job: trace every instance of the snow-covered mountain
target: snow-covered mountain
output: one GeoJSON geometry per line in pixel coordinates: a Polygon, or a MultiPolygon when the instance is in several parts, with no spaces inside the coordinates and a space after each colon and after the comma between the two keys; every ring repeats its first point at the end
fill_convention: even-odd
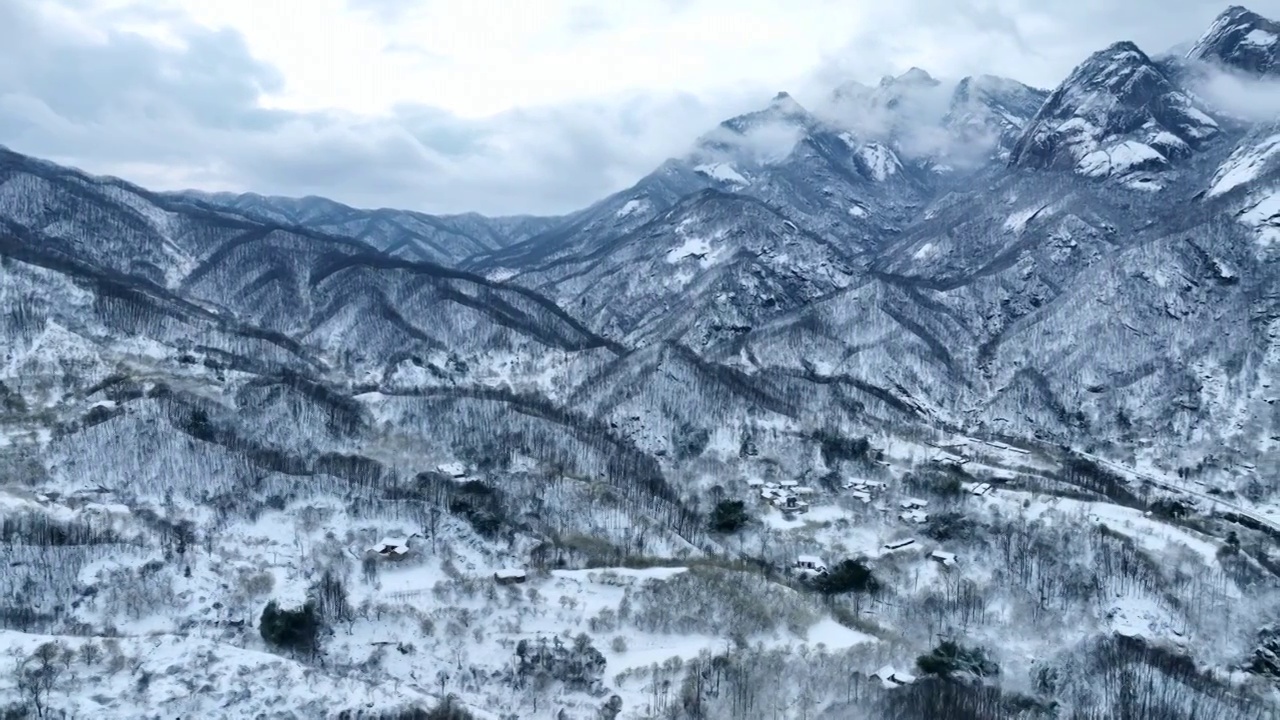
{"type": "Polygon", "coordinates": [[[849,284],[857,268],[847,252],[801,227],[766,204],[749,197],[707,189],[686,198],[658,218],[590,253],[560,258],[533,267],[509,280],[558,299],[562,306],[629,346],[641,346],[660,340],[677,340],[698,348],[750,331],[763,317],[797,308],[849,284]]]}
{"type": "Polygon", "coordinates": [[[0,588],[0,715],[113,717],[848,718],[1272,718],[1276,709],[1280,429],[1280,124],[1248,122],[1193,91],[1198,72],[1269,71],[1255,45],[1272,22],[1231,7],[1184,59],[1154,59],[1123,41],[1088,58],[1051,94],[991,75],[944,81],[916,68],[871,86],[847,82],[813,112],[785,93],[716,127],[631,187],[563,218],[487,218],[354,209],[325,200],[157,192],[0,151],[0,588]]]}
{"type": "Polygon", "coordinates": [[[245,193],[211,193],[195,191],[166,194],[176,200],[240,213],[256,219],[292,226],[303,226],[316,231],[358,239],[385,253],[404,259],[456,266],[473,255],[492,252],[528,238],[559,224],[560,218],[523,216],[489,218],[474,213],[444,216],[384,208],[375,210],[357,209],[320,197],[292,198],[245,193]]]}
{"type": "Polygon", "coordinates": [[[1113,178],[1121,182],[1135,182],[1134,173],[1163,170],[1174,166],[1220,132],[1219,123],[1186,91],[1177,87],[1160,67],[1132,42],[1121,42],[1096,53],[1080,66],[1052,93],[1013,148],[1011,162],[1015,167],[1071,170],[1087,177],[1113,178]]]}
{"type": "Polygon", "coordinates": [[[1212,62],[1231,69],[1264,76],[1280,74],[1280,24],[1259,15],[1241,6],[1232,6],[1217,18],[1213,24],[1188,52],[1188,57],[1197,60],[1212,62]]]}

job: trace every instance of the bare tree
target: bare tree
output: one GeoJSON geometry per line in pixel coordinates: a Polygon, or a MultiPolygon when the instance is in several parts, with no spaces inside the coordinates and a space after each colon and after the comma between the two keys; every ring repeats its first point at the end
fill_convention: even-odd
{"type": "Polygon", "coordinates": [[[16,648],[11,654],[14,662],[15,683],[20,694],[27,699],[36,712],[38,718],[47,718],[49,698],[67,666],[65,659],[70,649],[58,642],[48,642],[39,646],[31,656],[23,657],[22,652],[16,648]]]}

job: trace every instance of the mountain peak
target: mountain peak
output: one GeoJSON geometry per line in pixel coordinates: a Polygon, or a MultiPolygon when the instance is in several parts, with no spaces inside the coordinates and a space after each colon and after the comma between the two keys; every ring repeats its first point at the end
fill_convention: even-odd
{"type": "Polygon", "coordinates": [[[807,112],[790,94],[784,91],[779,91],[772,99],[769,105],[769,109],[776,112],[780,112],[785,115],[799,115],[807,112]]]}
{"type": "Polygon", "coordinates": [[[1280,24],[1240,6],[1232,6],[1220,14],[1187,54],[1187,58],[1214,63],[1236,70],[1258,75],[1264,75],[1280,73],[1280,24]]]}
{"type": "Polygon", "coordinates": [[[926,71],[918,67],[913,66],[904,73],[896,77],[887,75],[882,78],[880,82],[880,87],[887,87],[896,85],[935,86],[941,84],[926,71]]]}
{"type": "Polygon", "coordinates": [[[928,72],[918,67],[913,66],[897,78],[897,82],[906,83],[923,83],[933,85],[939,84],[928,72]]]}
{"type": "Polygon", "coordinates": [[[1218,132],[1217,123],[1180,90],[1139,47],[1124,40],[1091,55],[1052,93],[1013,149],[1012,163],[1025,167],[1071,169],[1081,174],[1096,177],[1120,176],[1135,170],[1155,169],[1166,166],[1173,157],[1186,155],[1204,139],[1218,132]]]}

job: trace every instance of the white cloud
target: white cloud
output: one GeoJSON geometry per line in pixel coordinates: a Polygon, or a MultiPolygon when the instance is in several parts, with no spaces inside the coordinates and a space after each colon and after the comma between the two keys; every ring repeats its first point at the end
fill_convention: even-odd
{"type": "MultiPolygon", "coordinates": [[[[763,106],[775,91],[786,89],[812,107],[835,86],[854,78],[870,83],[915,64],[950,78],[982,70],[1040,85],[1053,85],[1090,52],[1126,36],[1157,50],[1198,34],[1221,8],[1207,1],[1114,4],[1097,0],[912,0],[890,5],[821,0],[667,0],[642,3],[576,0],[229,0],[195,3],[178,0],[0,0],[0,142],[19,150],[161,188],[190,186],[293,195],[318,194],[359,205],[408,207],[438,212],[564,213],[628,185],[729,116],[763,106]]],[[[748,140],[774,153],[792,141],[787,133],[766,133],[748,140]]]]}
{"type": "Polygon", "coordinates": [[[1214,107],[1244,120],[1255,122],[1280,121],[1280,80],[1255,78],[1232,72],[1211,70],[1206,68],[1198,81],[1194,83],[1194,91],[1214,107]]]}

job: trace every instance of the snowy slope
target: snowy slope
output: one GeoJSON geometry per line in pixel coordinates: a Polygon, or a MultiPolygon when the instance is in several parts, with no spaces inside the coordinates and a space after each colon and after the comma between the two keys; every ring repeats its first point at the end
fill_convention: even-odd
{"type": "MultiPolygon", "coordinates": [[[[947,82],[916,69],[873,86],[844,84],[831,109],[811,112],[783,92],[758,111],[727,120],[628,189],[557,221],[354,210],[326,200],[160,194],[8,152],[0,154],[0,618],[0,715],[117,717],[419,717],[445,703],[476,718],[806,718],[1273,717],[1278,706],[1276,539],[1280,534],[1280,193],[1276,124],[1214,118],[1186,86],[1193,75],[1122,42],[1091,57],[1051,94],[988,75],[947,82]],[[316,636],[282,634],[269,606],[312,613],[316,636]],[[794,571],[801,556],[829,565],[826,580],[794,571]]],[[[1196,57],[1248,69],[1264,22],[1233,8],[1202,39],[1196,57]]]]}

